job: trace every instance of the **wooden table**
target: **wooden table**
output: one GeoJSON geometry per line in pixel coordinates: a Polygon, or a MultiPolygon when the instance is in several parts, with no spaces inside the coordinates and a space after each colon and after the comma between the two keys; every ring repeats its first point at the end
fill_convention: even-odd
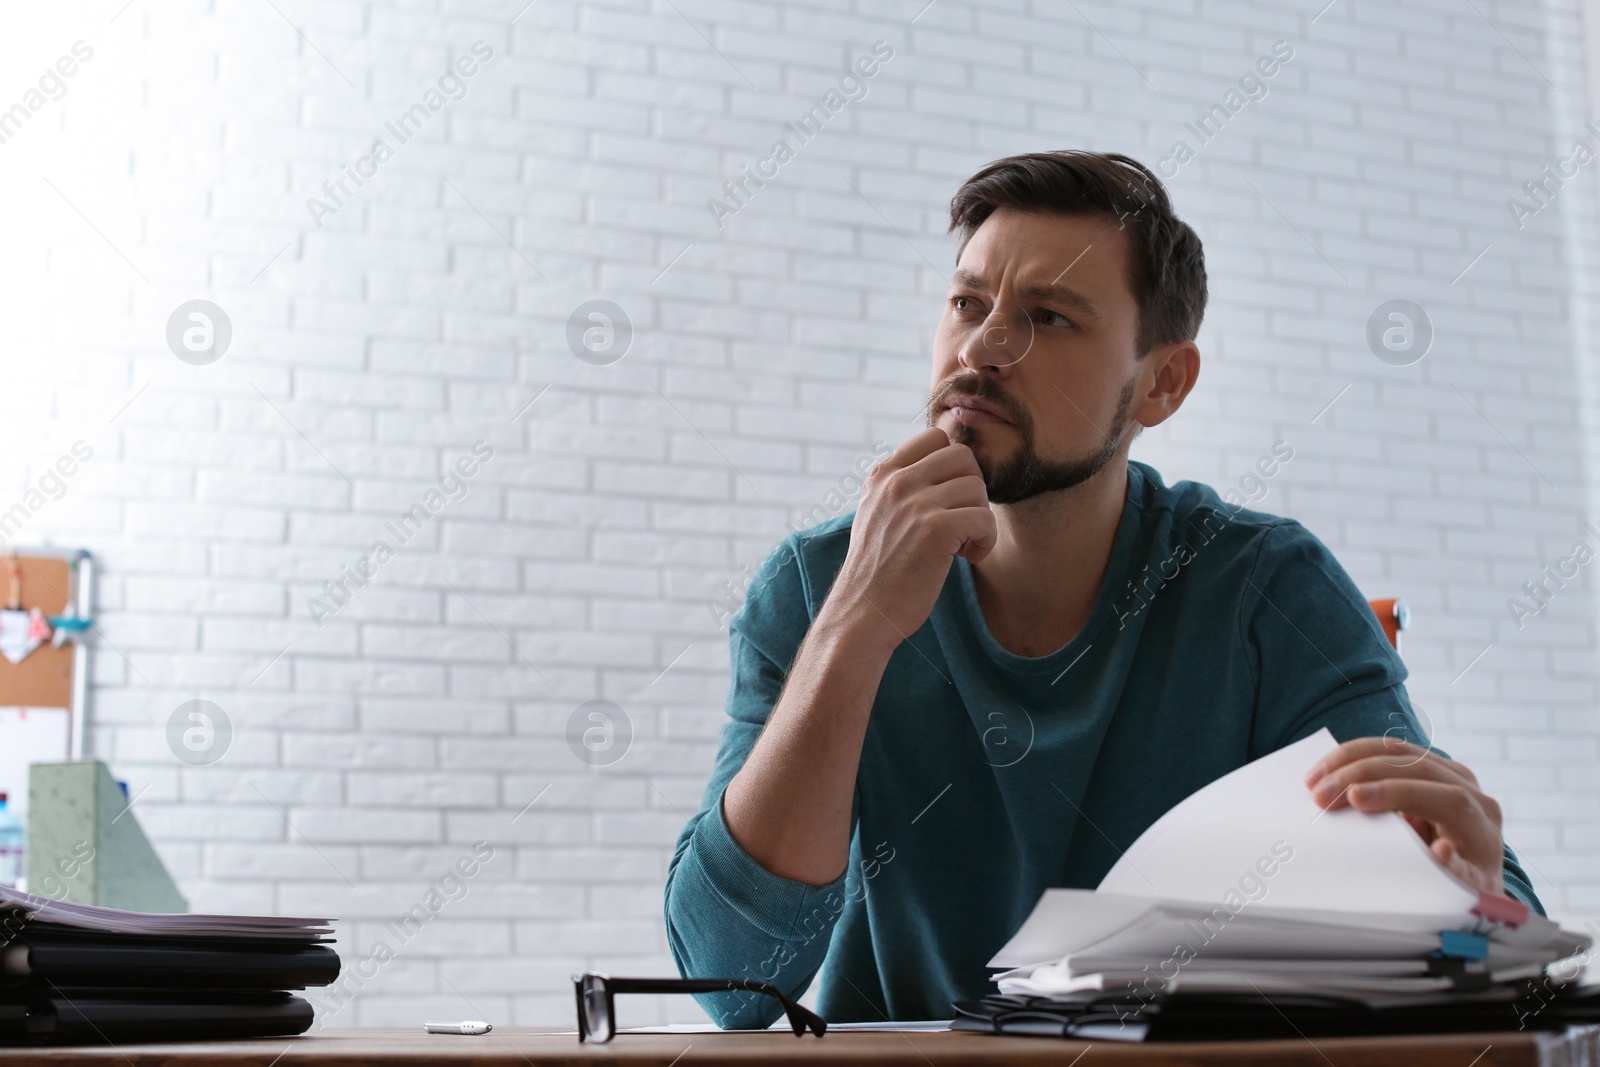
{"type": "Polygon", "coordinates": [[[1094,1067],[1108,1064],[1172,1067],[1285,1064],[1309,1067],[1507,1067],[1511,1065],[1587,1067],[1600,1063],[1600,1027],[1587,1026],[1558,1031],[1371,1038],[1319,1038],[1315,1040],[1141,1045],[1014,1037],[1003,1038],[960,1032],[884,1033],[846,1032],[796,1039],[791,1033],[623,1034],[605,1044],[580,1044],[572,1034],[532,1028],[506,1029],[475,1037],[428,1035],[418,1029],[326,1031],[293,1039],[110,1047],[0,1048],[0,1063],[8,1067],[60,1067],[71,1064],[99,1067],[300,1067],[353,1067],[376,1064],[456,1064],[492,1067],[557,1067],[569,1064],[675,1065],[825,1062],[830,1064],[911,1065],[1001,1064],[1094,1067]]]}

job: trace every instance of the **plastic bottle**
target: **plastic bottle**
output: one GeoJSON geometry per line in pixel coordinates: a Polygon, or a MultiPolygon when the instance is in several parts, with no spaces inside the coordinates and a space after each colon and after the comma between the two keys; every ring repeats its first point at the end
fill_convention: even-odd
{"type": "Polygon", "coordinates": [[[23,825],[9,808],[7,794],[0,791],[0,884],[16,887],[22,876],[25,835],[23,825]]]}

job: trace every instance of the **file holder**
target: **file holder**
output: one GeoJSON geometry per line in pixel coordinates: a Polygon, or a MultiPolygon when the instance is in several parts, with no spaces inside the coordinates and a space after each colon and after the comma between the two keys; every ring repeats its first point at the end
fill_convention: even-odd
{"type": "Polygon", "coordinates": [[[104,763],[95,759],[63,763],[30,766],[28,828],[26,861],[30,891],[56,900],[136,911],[167,913],[186,912],[189,906],[137,822],[134,812],[104,763]]]}

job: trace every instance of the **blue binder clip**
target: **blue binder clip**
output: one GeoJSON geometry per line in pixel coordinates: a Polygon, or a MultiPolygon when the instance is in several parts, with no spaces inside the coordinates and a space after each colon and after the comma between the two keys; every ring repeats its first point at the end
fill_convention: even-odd
{"type": "Polygon", "coordinates": [[[1431,955],[1438,957],[1446,957],[1467,960],[1484,960],[1488,957],[1489,941],[1487,935],[1460,931],[1441,931],[1439,935],[1440,939],[1440,948],[1431,955]]]}

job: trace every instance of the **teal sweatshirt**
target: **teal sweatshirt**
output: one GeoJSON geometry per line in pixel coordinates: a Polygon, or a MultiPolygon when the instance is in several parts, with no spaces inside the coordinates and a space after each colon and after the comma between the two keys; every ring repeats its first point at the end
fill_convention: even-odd
{"type": "MultiPolygon", "coordinates": [[[[818,1009],[829,1022],[951,1018],[953,1002],[995,992],[986,963],[1020,926],[1046,887],[1095,887],[1126,848],[1161,815],[1200,787],[1325,725],[1339,741],[1386,733],[1428,745],[1402,683],[1408,675],[1364,597],[1327,548],[1298,522],[1249,510],[1197,482],[1164,485],[1154,467],[1129,460],[1128,491],[1103,584],[1086,624],[1064,647],[1042,657],[1020,657],[998,645],[981,614],[969,561],[957,556],[930,617],[890,658],[870,713],[854,794],[850,862],[841,878],[820,888],[771,874],[733,841],[722,811],[722,793],[751,751],[805,635],[847,554],[853,512],[786,537],[762,564],[730,626],[731,682],[717,756],[701,805],[677,841],[665,888],[665,920],[673,958],[684,976],[760,979],[799,998],[822,968],[818,1009]]],[[[772,997],[741,991],[697,996],[715,1023],[728,1028],[766,1027],[782,1013],[772,997]]],[[[1506,892],[1545,914],[1509,845],[1504,862],[1506,892]]]]}

